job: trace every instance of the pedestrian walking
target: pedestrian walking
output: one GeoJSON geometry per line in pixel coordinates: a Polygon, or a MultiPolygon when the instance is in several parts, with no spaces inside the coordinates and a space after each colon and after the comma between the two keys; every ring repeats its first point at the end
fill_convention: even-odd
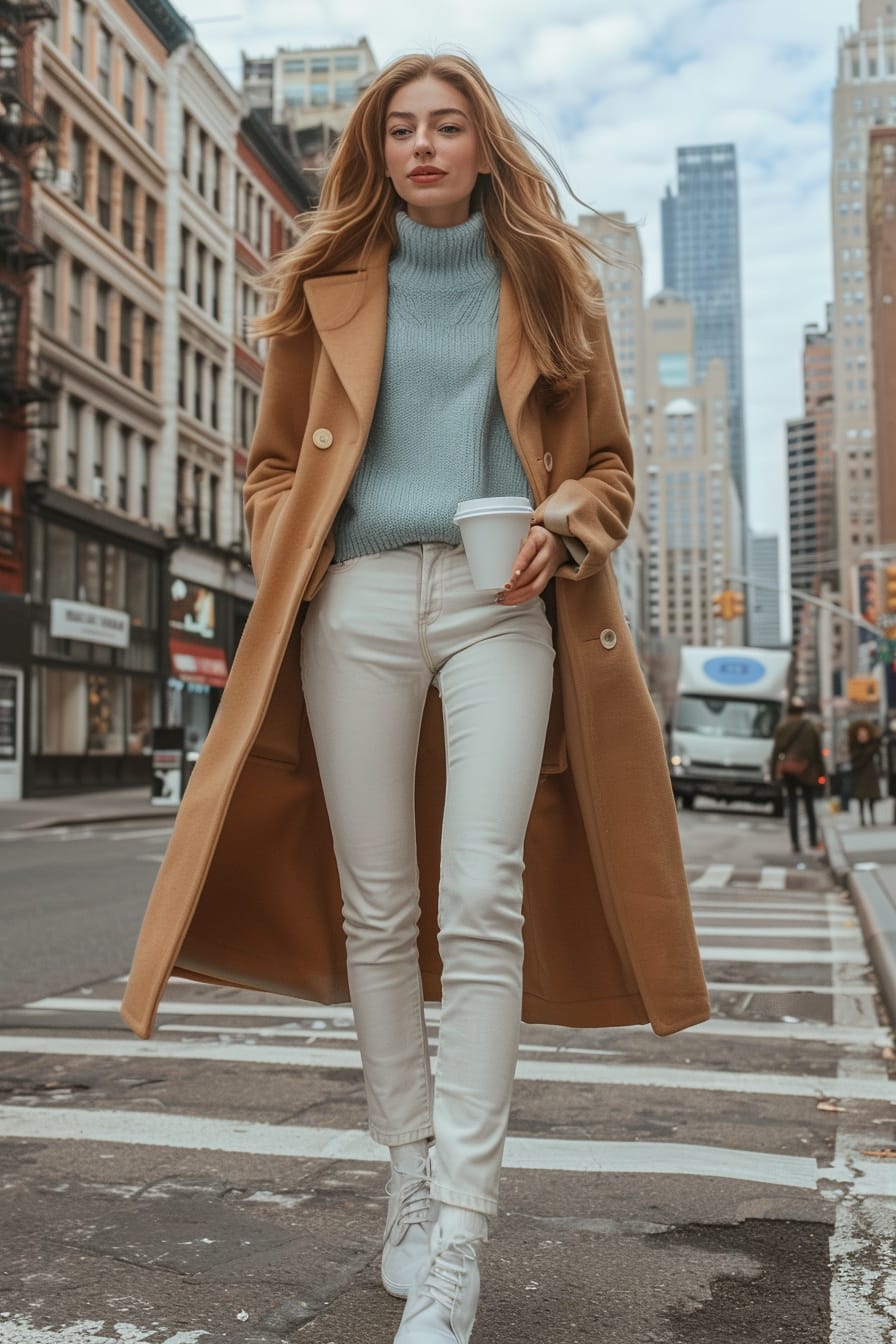
{"type": "Polygon", "coordinates": [[[274,308],[258,329],[271,340],[245,495],[258,592],[215,721],[193,774],[145,918],[121,1012],[137,1034],[148,1035],[169,973],[353,1005],[373,1137],[391,1152],[382,1272],[384,1287],[407,1300],[395,1344],[467,1344],[479,1299],[478,1249],[495,1212],[521,1020],[586,1027],[648,1022],[665,1035],[709,1016],[659,724],[627,628],[609,558],[625,535],[633,498],[631,448],[605,313],[584,240],[563,221],[556,193],[475,64],[459,57],[408,56],[385,68],[362,95],[340,140],[308,231],[274,266],[274,308]],[[499,591],[476,589],[453,517],[460,500],[518,496],[534,504],[530,527],[499,591]],[[442,998],[437,1081],[433,1087],[423,1002],[442,998]]]}
{"type": "Polygon", "coordinates": [[[860,825],[874,824],[874,802],[880,799],[881,739],[876,724],[866,721],[857,721],[849,726],[849,745],[852,781],[852,795],[859,803],[860,825]],[[866,823],[866,806],[868,815],[868,823],[866,823]]]}
{"type": "Polygon", "coordinates": [[[793,853],[801,853],[799,826],[799,801],[802,797],[807,822],[809,846],[813,849],[820,848],[814,801],[816,791],[824,773],[824,763],[819,733],[812,722],[805,717],[805,702],[799,697],[791,697],[786,715],[775,730],[771,759],[771,771],[785,789],[788,823],[793,853]]]}

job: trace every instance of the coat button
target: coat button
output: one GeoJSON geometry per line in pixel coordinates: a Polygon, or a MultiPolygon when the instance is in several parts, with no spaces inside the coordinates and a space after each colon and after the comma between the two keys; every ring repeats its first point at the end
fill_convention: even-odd
{"type": "Polygon", "coordinates": [[[317,428],[312,435],[312,443],[319,449],[327,449],[333,444],[333,435],[327,428],[317,428]]]}
{"type": "Polygon", "coordinates": [[[549,451],[544,453],[543,462],[545,470],[550,473],[553,468],[553,458],[551,452],[549,451]]]}
{"type": "Polygon", "coordinates": [[[617,638],[616,633],[610,628],[602,630],[599,637],[602,645],[605,649],[611,649],[615,647],[617,642],[617,638]]]}

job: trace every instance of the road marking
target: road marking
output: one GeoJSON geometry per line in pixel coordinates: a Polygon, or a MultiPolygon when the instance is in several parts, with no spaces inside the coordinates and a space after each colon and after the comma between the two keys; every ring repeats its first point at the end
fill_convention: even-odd
{"type": "Polygon", "coordinates": [[[724,888],[728,883],[734,871],[734,865],[722,864],[709,865],[702,875],[689,884],[693,889],[697,890],[709,888],[716,889],[724,888]]]}
{"type": "Polygon", "coordinates": [[[878,992],[873,985],[854,985],[847,988],[836,987],[829,984],[820,986],[792,984],[707,981],[707,987],[712,992],[770,993],[777,994],[815,994],[832,996],[836,994],[847,994],[873,996],[878,992]]]}
{"type": "MultiPolygon", "coordinates": [[[[896,1242],[896,1171],[892,1162],[885,1171],[879,1171],[875,1189],[867,1189],[861,1179],[844,1192],[835,1185],[823,1193],[836,1204],[834,1228],[828,1245],[831,1270],[830,1301],[830,1344],[878,1344],[896,1340],[896,1271],[892,1250],[896,1242]],[[889,1174],[889,1190],[881,1188],[885,1174],[889,1174]]],[[[838,1123],[835,1147],[835,1164],[838,1169],[860,1170],[866,1150],[881,1147],[880,1135],[862,1127],[859,1121],[847,1115],[838,1123]]],[[[876,1013],[872,1004],[855,996],[841,968],[835,967],[833,974],[835,987],[841,991],[834,999],[835,1024],[850,1027],[870,1027],[876,1013]]],[[[838,1075],[846,1083],[886,1079],[886,1070],[878,1058],[843,1059],[838,1066],[838,1075]]],[[[839,912],[832,897],[830,908],[832,930],[839,912]]]]}
{"type": "MultiPolygon", "coordinates": [[[[748,901],[741,901],[735,898],[722,900],[705,898],[700,899],[692,898],[691,905],[694,911],[703,914],[726,914],[732,917],[738,917],[743,914],[755,914],[764,917],[777,917],[798,914],[814,915],[826,919],[828,914],[827,905],[814,902],[805,904],[791,901],[784,902],[770,899],[762,902],[748,901]]],[[[852,907],[844,902],[842,908],[845,915],[852,914],[852,907]]]]}
{"type": "Polygon", "coordinates": [[[0,1344],[153,1344],[198,1344],[201,1339],[210,1337],[204,1329],[178,1331],[161,1342],[159,1334],[160,1327],[155,1325],[145,1328],[119,1321],[107,1327],[105,1319],[81,1320],[66,1326],[47,1328],[34,1327],[30,1318],[2,1313],[7,1319],[0,1319],[0,1344]],[[110,1336],[104,1332],[108,1328],[115,1332],[110,1336]]]}
{"type": "MultiPolygon", "coordinates": [[[[158,1030],[227,1035],[283,1036],[291,1033],[316,1036],[325,1032],[327,1039],[357,1040],[354,1030],[336,1031],[337,1026],[353,1026],[351,1009],[318,1009],[277,1004],[234,1004],[193,1001],[180,1003],[169,1000],[160,1005],[159,1014],[185,1019],[197,1016],[222,1018],[216,1025],[200,1025],[181,1022],[162,1024],[158,1030]],[[234,1017],[263,1019],[280,1018],[291,1019],[286,1025],[273,1027],[255,1026],[239,1027],[226,1025],[223,1019],[234,1017]]],[[[877,1045],[882,1048],[890,1043],[889,1033],[878,1024],[875,1029],[835,1026],[822,1022],[786,1022],[715,1017],[690,1029],[706,1034],[784,1039],[828,1041],[832,1043],[877,1045]]],[[[33,1001],[22,1012],[81,1012],[117,1014],[118,1000],[97,1000],[57,997],[33,1001]]],[[[524,1051],[562,1055],[573,1053],[619,1053],[546,1044],[525,1044],[520,1047],[524,1051]]],[[[651,1032],[648,1025],[606,1029],[614,1034],[627,1031],[647,1035],[651,1032]]],[[[426,1011],[427,1023],[437,1026],[441,1013],[431,1008],[426,1011]]],[[[830,988],[817,991],[830,994],[830,988]]],[[[726,990],[739,987],[726,985],[726,990]]]]}
{"type": "Polygon", "coordinates": [[[779,949],[767,947],[737,947],[713,946],[701,948],[703,962],[743,962],[769,964],[867,965],[867,959],[859,944],[855,950],[836,949],[829,952],[807,950],[779,949]]]}
{"type": "MultiPolygon", "coordinates": [[[[631,1086],[778,1096],[835,1097],[896,1102],[896,1085],[885,1079],[843,1081],[831,1076],[736,1072],[704,1069],[631,1065],[520,1060],[515,1074],[520,1081],[565,1082],[583,1085],[631,1086]]],[[[153,1040],[145,1041],[111,1038],[0,1035],[0,1053],[147,1060],[194,1060],[361,1071],[360,1052],[350,1049],[237,1044],[226,1042],[153,1040]]]]}
{"type": "MultiPolygon", "coordinates": [[[[722,907],[693,906],[693,912],[696,918],[739,921],[753,925],[755,931],[780,924],[793,924],[799,916],[800,927],[829,929],[827,917],[821,912],[807,916],[798,911],[761,911],[728,904],[722,907]]],[[[854,919],[852,915],[845,911],[844,920],[854,919]]]]}
{"type": "MultiPolygon", "coordinates": [[[[384,1151],[365,1131],[282,1125],[178,1114],[71,1108],[0,1106],[0,1135],[7,1138],[86,1141],[184,1149],[369,1163],[386,1161],[384,1151]]],[[[820,1180],[831,1180],[832,1171],[819,1167],[814,1159],[759,1152],[674,1143],[537,1139],[509,1136],[502,1166],[508,1169],[684,1175],[737,1180],[814,1190],[820,1180]]],[[[836,1180],[851,1180],[850,1171],[836,1171],[836,1180]]]]}
{"type": "Polygon", "coordinates": [[[758,887],[762,890],[786,890],[787,874],[789,870],[785,867],[765,866],[761,871],[758,887]]]}
{"type": "MultiPolygon", "coordinates": [[[[788,925],[781,927],[770,927],[761,929],[762,937],[781,939],[808,939],[829,941],[831,936],[829,928],[815,928],[803,925],[788,925]]],[[[697,920],[696,925],[698,936],[713,937],[755,937],[760,930],[757,923],[744,926],[729,926],[704,924],[697,920]]],[[[849,928],[839,931],[840,942],[847,938],[859,945],[864,945],[857,925],[855,929],[849,928]]]]}

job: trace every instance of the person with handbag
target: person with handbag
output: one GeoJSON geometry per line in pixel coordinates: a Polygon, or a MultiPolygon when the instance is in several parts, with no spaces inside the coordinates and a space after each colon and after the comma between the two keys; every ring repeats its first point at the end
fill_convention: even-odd
{"type": "Polygon", "coordinates": [[[848,737],[851,769],[853,785],[851,795],[859,801],[860,825],[866,826],[865,812],[867,807],[869,824],[874,825],[874,803],[881,798],[880,774],[881,741],[877,726],[864,720],[850,724],[848,737]]]}
{"type": "Polygon", "coordinates": [[[244,497],[258,590],[213,727],[190,781],[141,931],[121,1015],[139,1035],[148,1035],[169,973],[353,1005],[372,1135],[392,1161],[380,1278],[390,1294],[407,1300],[395,1344],[469,1344],[479,1297],[479,1253],[495,1211],[522,1020],[585,1027],[649,1022],[665,1036],[709,1017],[661,731],[622,609],[609,555],[624,540],[633,502],[633,462],[626,416],[590,244],[563,219],[557,192],[475,64],[463,57],[411,55],[391,63],[364,90],[336,147],[314,217],[272,270],[273,309],[256,327],[270,342],[244,497]],[[476,589],[453,516],[461,500],[525,495],[532,505],[529,529],[499,591],[476,589]],[[442,999],[437,1077],[433,1080],[424,1000],[442,999]]]}
{"type": "Polygon", "coordinates": [[[801,697],[793,696],[790,700],[787,713],[775,730],[771,758],[772,775],[781,782],[786,794],[787,812],[792,849],[794,853],[801,853],[799,829],[799,796],[803,801],[807,823],[809,844],[812,849],[820,848],[814,802],[815,792],[824,773],[824,762],[820,735],[812,722],[805,718],[805,702],[801,697]]]}

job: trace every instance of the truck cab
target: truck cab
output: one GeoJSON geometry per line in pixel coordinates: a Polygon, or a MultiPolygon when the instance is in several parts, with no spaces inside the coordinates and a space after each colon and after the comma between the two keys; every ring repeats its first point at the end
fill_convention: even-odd
{"type": "Polygon", "coordinates": [[[691,808],[700,795],[723,801],[745,801],[770,805],[775,815],[783,814],[782,793],[769,768],[774,733],[787,701],[790,651],[749,648],[721,648],[685,646],[682,650],[676,698],[668,726],[667,745],[672,789],[685,808],[691,808]]]}

